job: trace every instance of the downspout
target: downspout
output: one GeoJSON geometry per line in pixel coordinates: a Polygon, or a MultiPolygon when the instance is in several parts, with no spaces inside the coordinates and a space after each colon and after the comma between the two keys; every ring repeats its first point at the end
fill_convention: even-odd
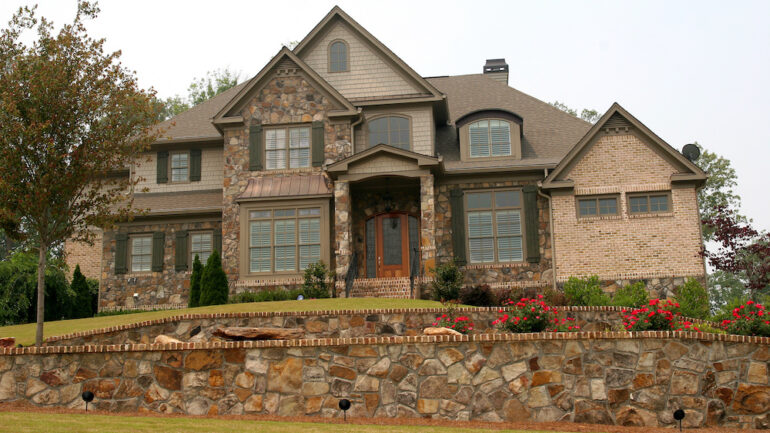
{"type": "Polygon", "coordinates": [[[361,107],[357,108],[358,114],[358,118],[355,122],[351,123],[351,145],[352,149],[351,150],[351,154],[355,154],[355,127],[359,125],[363,122],[364,118],[365,117],[361,115],[362,111],[361,107]]]}
{"type": "MultiPolygon", "coordinates": [[[[547,195],[542,192],[542,181],[537,183],[538,189],[537,191],[538,195],[548,200],[549,210],[549,227],[551,240],[552,260],[552,287],[554,291],[559,290],[557,289],[556,266],[556,257],[555,238],[554,227],[553,212],[552,199],[550,195],[547,195]]],[[[547,168],[545,168],[544,171],[545,178],[547,178],[549,173],[547,168]]]]}

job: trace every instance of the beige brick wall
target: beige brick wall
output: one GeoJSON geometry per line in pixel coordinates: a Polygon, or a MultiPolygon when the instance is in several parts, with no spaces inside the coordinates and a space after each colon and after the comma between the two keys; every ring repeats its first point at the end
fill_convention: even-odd
{"type": "MultiPolygon", "coordinates": [[[[201,154],[201,180],[196,182],[174,183],[170,182],[171,175],[169,171],[169,183],[157,184],[157,173],[156,152],[149,152],[145,155],[149,158],[143,158],[134,166],[133,171],[134,175],[145,179],[137,185],[138,191],[146,187],[151,193],[170,192],[176,192],[198,190],[206,190],[222,188],[223,180],[223,148],[219,147],[213,148],[203,148],[201,154]]],[[[190,150],[187,148],[180,147],[179,151],[190,150]]]]}
{"type": "Polygon", "coordinates": [[[80,266],[81,271],[87,278],[100,279],[102,259],[102,232],[99,230],[93,245],[89,245],[85,243],[68,240],[65,243],[65,259],[70,271],[68,277],[71,278],[71,274],[74,270],[77,264],[80,266]]]}
{"type": "Polygon", "coordinates": [[[570,193],[555,193],[553,197],[557,277],[561,282],[571,276],[585,276],[595,274],[606,280],[628,278],[651,278],[677,276],[702,276],[704,272],[703,262],[699,254],[701,242],[696,191],[693,187],[671,188],[670,175],[678,171],[635,135],[609,135],[600,138],[564,178],[575,181],[575,191],[570,193]],[[626,192],[672,190],[673,211],[662,215],[628,216],[626,192]],[[577,219],[575,194],[597,194],[620,193],[619,216],[585,219],[577,219]]]}
{"type": "MultiPolygon", "coordinates": [[[[420,107],[414,106],[409,108],[403,108],[395,107],[388,109],[365,109],[363,113],[366,119],[373,119],[381,115],[394,114],[398,114],[406,116],[410,118],[411,130],[411,151],[418,153],[433,156],[434,152],[433,146],[434,138],[433,140],[434,124],[432,110],[430,106],[420,107]]],[[[356,153],[365,150],[369,147],[368,138],[368,130],[365,122],[356,127],[355,138],[356,153]]]]}
{"type": "Polygon", "coordinates": [[[302,59],[321,76],[347,98],[371,98],[422,93],[393,68],[396,67],[388,63],[367,44],[352,32],[346,24],[338,22],[323,36],[319,40],[311,50],[305,53],[302,59]],[[348,44],[349,50],[349,70],[345,72],[328,73],[328,60],[329,44],[336,39],[344,40],[348,44]]]}

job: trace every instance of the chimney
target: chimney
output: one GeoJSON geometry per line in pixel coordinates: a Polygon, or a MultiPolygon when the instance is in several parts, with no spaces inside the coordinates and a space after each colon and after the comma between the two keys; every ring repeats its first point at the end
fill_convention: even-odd
{"type": "Polygon", "coordinates": [[[487,59],[483,69],[483,74],[488,75],[488,77],[508,85],[508,75],[509,67],[504,58],[499,59],[487,59]]]}

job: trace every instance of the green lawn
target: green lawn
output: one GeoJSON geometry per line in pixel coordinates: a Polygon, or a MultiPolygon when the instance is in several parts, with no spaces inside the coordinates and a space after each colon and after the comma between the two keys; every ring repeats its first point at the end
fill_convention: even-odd
{"type": "MultiPolygon", "coordinates": [[[[49,322],[45,323],[44,332],[46,337],[140,322],[184,314],[247,312],[305,311],[324,310],[380,309],[391,308],[429,308],[442,306],[439,302],[420,300],[377,298],[337,298],[335,299],[318,299],[298,301],[286,301],[234,304],[203,307],[189,309],[157,311],[140,313],[49,322]]],[[[35,324],[25,324],[4,327],[0,327],[0,337],[16,337],[17,343],[29,345],[34,343],[35,335],[35,324]]]]}
{"type": "MultiPolygon", "coordinates": [[[[84,414],[55,414],[16,412],[0,412],[0,424],[13,427],[15,433],[34,432],[69,433],[183,433],[223,433],[227,432],[256,433],[300,432],[305,433],[350,433],[354,432],[371,433],[403,432],[408,433],[471,433],[481,431],[477,428],[461,428],[442,426],[413,426],[311,423],[243,420],[213,419],[194,417],[169,417],[115,416],[84,414]]],[[[521,430],[494,430],[503,433],[525,433],[521,430]]],[[[528,429],[528,433],[539,433],[528,429]]]]}

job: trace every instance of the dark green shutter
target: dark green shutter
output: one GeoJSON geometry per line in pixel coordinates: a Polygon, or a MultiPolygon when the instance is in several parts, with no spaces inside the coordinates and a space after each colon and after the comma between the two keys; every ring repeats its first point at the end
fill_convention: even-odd
{"type": "Polygon", "coordinates": [[[319,167],[323,165],[325,157],[324,153],[325,151],[324,128],[323,122],[319,121],[314,121],[312,124],[312,166],[319,167]]]}
{"type": "Polygon", "coordinates": [[[222,234],[221,229],[215,229],[213,233],[213,249],[219,252],[219,253],[221,257],[222,249],[222,234]]]}
{"type": "Polygon", "coordinates": [[[175,271],[183,271],[188,269],[188,260],[187,255],[188,245],[188,231],[176,231],[175,254],[175,271]]]}
{"type": "Polygon", "coordinates": [[[262,124],[254,124],[250,126],[249,139],[249,170],[254,171],[259,171],[263,169],[263,165],[262,161],[263,157],[262,140],[262,124]]]}
{"type": "Polygon", "coordinates": [[[125,274],[127,271],[127,258],[128,242],[128,238],[127,234],[123,233],[116,233],[115,236],[116,243],[115,250],[115,274],[125,274]]]}
{"type": "Polygon", "coordinates": [[[525,232],[527,255],[527,261],[531,263],[538,263],[540,260],[538,225],[537,191],[537,187],[533,185],[528,185],[523,188],[525,227],[525,232]]]}
{"type": "Polygon", "coordinates": [[[190,181],[201,181],[201,149],[190,149],[190,181]]]}
{"type": "Polygon", "coordinates": [[[168,183],[168,158],[169,154],[168,151],[161,151],[157,153],[157,183],[168,183]]]}
{"type": "Polygon", "coordinates": [[[461,266],[467,264],[466,245],[465,239],[466,237],[464,204],[463,191],[458,188],[450,190],[451,221],[453,250],[456,263],[461,266]]]}
{"type": "Polygon", "coordinates": [[[152,255],[152,268],[151,268],[153,272],[162,272],[163,268],[164,253],[165,239],[165,232],[153,232],[152,255]]]}

